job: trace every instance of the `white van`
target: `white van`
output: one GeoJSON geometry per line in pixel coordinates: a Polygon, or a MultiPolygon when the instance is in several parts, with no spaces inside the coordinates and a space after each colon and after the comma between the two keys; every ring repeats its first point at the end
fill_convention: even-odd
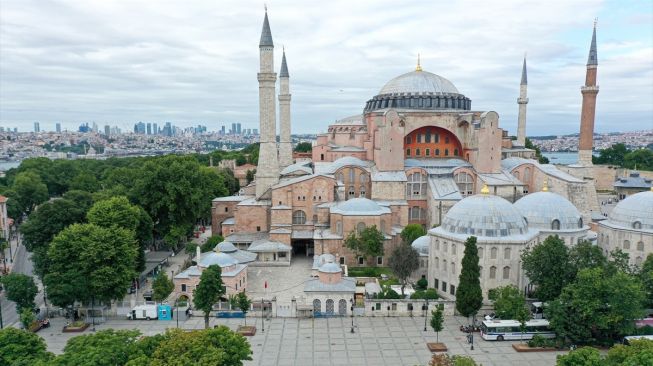
{"type": "Polygon", "coordinates": [[[139,305],[134,307],[131,311],[127,316],[128,319],[133,320],[146,320],[157,319],[158,317],[157,309],[157,305],[139,305]]]}

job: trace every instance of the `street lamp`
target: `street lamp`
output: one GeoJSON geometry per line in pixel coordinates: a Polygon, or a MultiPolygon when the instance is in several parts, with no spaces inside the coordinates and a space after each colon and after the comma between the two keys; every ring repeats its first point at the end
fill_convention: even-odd
{"type": "Polygon", "coordinates": [[[262,326],[262,332],[264,332],[264,324],[265,310],[264,301],[262,297],[261,300],[261,310],[262,314],[261,318],[262,326]]]}
{"type": "Polygon", "coordinates": [[[429,303],[427,298],[426,300],[426,305],[424,307],[425,312],[424,313],[424,318],[425,316],[424,323],[424,330],[426,333],[427,329],[427,323],[428,313],[428,309],[429,303]]]}
{"type": "Polygon", "coordinates": [[[352,334],[355,333],[354,326],[354,300],[353,298],[350,300],[351,304],[351,332],[352,334]]]}
{"type": "MultiPolygon", "coordinates": [[[[175,299],[175,303],[176,315],[176,324],[177,330],[179,327],[179,312],[178,301],[180,294],[178,294],[175,299]]],[[[171,270],[171,280],[175,279],[174,278],[174,270],[171,270]]]]}

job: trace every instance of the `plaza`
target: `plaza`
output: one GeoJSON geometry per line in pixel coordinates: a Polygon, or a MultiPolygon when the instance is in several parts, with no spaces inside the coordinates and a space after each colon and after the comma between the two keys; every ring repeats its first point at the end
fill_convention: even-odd
{"type": "MultiPolygon", "coordinates": [[[[436,335],[430,327],[424,332],[424,316],[411,317],[355,317],[355,333],[351,334],[351,317],[319,319],[273,318],[265,321],[265,330],[261,331],[261,318],[247,318],[247,324],[257,323],[257,335],[248,338],[253,352],[252,361],[244,362],[246,366],[287,365],[303,366],[308,365],[428,365],[431,355],[425,343],[436,341],[436,335]]],[[[540,352],[518,353],[512,347],[513,342],[486,342],[475,333],[473,352],[467,342],[465,333],[459,331],[459,326],[466,323],[467,319],[460,317],[445,317],[445,330],[439,333],[439,341],[446,344],[451,354],[472,356],[476,362],[485,366],[513,365],[534,366],[554,365],[556,356],[567,352],[540,352]]],[[[110,320],[106,323],[96,326],[97,331],[110,328],[118,330],[138,329],[145,335],[152,335],[164,332],[166,328],[176,327],[176,321],[144,321],[110,320]]],[[[59,318],[52,320],[52,326],[37,333],[46,340],[49,350],[55,353],[61,353],[68,339],[81,334],[60,332],[66,320],[59,318]]],[[[203,317],[194,317],[178,323],[181,329],[203,329],[203,317]]],[[[243,323],[243,319],[221,319],[211,318],[210,325],[226,325],[234,330],[243,323]]],[[[90,328],[84,334],[91,334],[90,328]]]]}

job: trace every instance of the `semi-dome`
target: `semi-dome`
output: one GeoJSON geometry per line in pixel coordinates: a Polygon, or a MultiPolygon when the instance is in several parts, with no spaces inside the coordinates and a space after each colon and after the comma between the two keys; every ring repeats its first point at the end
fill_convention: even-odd
{"type": "Polygon", "coordinates": [[[453,83],[443,77],[433,73],[425,71],[418,71],[414,71],[403,74],[392,79],[384,85],[378,94],[409,93],[441,93],[460,94],[458,90],[453,83]]]}
{"type": "Polygon", "coordinates": [[[653,231],[653,187],[651,191],[642,192],[629,196],[617,204],[608,216],[608,223],[630,229],[653,231]]]}
{"type": "Polygon", "coordinates": [[[210,252],[202,255],[198,264],[202,267],[208,267],[212,265],[217,265],[221,267],[221,268],[228,267],[235,265],[239,263],[236,259],[229,255],[225,253],[219,252],[210,252]]]}
{"type": "Polygon", "coordinates": [[[429,255],[430,238],[428,235],[424,235],[414,240],[411,245],[420,255],[429,255]]]}
{"type": "Polygon", "coordinates": [[[340,273],[341,271],[341,267],[337,264],[332,262],[328,262],[319,267],[319,272],[326,273],[340,273]]]}
{"type": "Polygon", "coordinates": [[[528,227],[544,230],[578,230],[584,228],[581,214],[575,206],[565,198],[555,193],[547,191],[542,191],[529,194],[515,202],[514,206],[523,216],[527,221],[528,227]]]}
{"type": "Polygon", "coordinates": [[[342,202],[331,208],[331,213],[335,213],[345,215],[361,216],[378,215],[390,213],[389,208],[380,205],[374,201],[366,198],[355,198],[342,202]]]}
{"type": "Polygon", "coordinates": [[[468,197],[463,199],[454,205],[448,212],[443,219],[441,227],[444,231],[451,233],[471,235],[479,237],[506,237],[515,235],[526,234],[528,230],[527,224],[522,215],[510,202],[500,197],[484,193],[468,197]]]}

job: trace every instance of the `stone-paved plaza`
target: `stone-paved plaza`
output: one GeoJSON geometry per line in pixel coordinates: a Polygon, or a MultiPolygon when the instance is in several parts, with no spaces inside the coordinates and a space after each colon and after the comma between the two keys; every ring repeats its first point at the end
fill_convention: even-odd
{"type": "MultiPolygon", "coordinates": [[[[249,366],[280,365],[394,365],[428,365],[431,354],[426,347],[426,342],[436,342],[436,334],[430,329],[424,333],[424,317],[356,317],[355,322],[355,334],[351,333],[351,318],[312,319],[276,318],[265,321],[265,332],[261,331],[261,318],[248,318],[248,324],[256,323],[258,330],[256,335],[248,338],[253,351],[253,360],[244,363],[249,366]]],[[[566,352],[549,352],[517,353],[511,346],[512,342],[487,342],[476,335],[474,341],[475,348],[472,352],[464,334],[457,329],[465,319],[457,317],[448,317],[446,321],[445,330],[439,334],[439,340],[447,345],[451,354],[469,355],[484,366],[514,365],[535,366],[555,365],[556,356],[566,352]]],[[[121,329],[139,329],[145,336],[163,332],[167,327],[176,327],[176,321],[143,321],[111,320],[107,323],[96,326],[97,331],[108,328],[121,329]]],[[[37,333],[46,340],[50,351],[61,354],[67,340],[79,334],[61,333],[64,319],[52,319],[52,326],[37,333]]],[[[183,329],[203,329],[203,317],[194,317],[186,321],[180,321],[179,327],[183,329]]],[[[234,329],[244,321],[240,319],[212,319],[210,325],[223,324],[234,329]]],[[[82,334],[91,334],[90,329],[82,334]]]]}

